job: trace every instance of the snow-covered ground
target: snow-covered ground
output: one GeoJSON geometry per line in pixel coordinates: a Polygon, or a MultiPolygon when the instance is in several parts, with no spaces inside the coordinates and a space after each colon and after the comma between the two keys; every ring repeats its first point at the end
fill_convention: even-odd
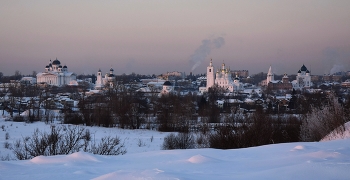
{"type": "MultiPolygon", "coordinates": [[[[177,150],[160,150],[164,138],[168,133],[145,130],[124,130],[112,128],[87,127],[96,139],[109,135],[117,135],[125,144],[127,151],[126,155],[112,156],[104,156],[81,152],[65,155],[47,157],[43,156],[36,157],[30,160],[16,161],[0,161],[0,180],[19,179],[33,180],[42,179],[48,179],[52,180],[59,179],[140,179],[229,179],[350,179],[350,139],[308,143],[301,142],[269,145],[250,148],[229,150],[207,149],[177,150]]],[[[0,157],[9,155],[13,157],[12,152],[4,147],[5,142],[13,143],[16,139],[31,135],[36,128],[49,131],[50,126],[40,122],[29,124],[6,121],[0,117],[0,157]],[[4,138],[7,131],[9,135],[9,139],[4,138]]]]}
{"type": "Polygon", "coordinates": [[[344,127],[345,131],[341,133],[340,133],[335,130],[327,135],[328,136],[324,137],[321,141],[327,141],[341,139],[345,139],[350,138],[350,122],[348,122],[344,124],[344,127]]]}

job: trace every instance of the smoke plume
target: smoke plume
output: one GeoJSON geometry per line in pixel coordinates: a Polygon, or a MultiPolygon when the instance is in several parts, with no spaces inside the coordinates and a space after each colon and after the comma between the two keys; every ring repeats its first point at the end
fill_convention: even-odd
{"type": "Polygon", "coordinates": [[[206,39],[202,40],[202,44],[195,50],[194,54],[191,55],[190,60],[189,60],[191,64],[193,64],[191,71],[192,71],[198,67],[207,57],[211,52],[211,50],[220,48],[221,47],[225,44],[225,41],[223,37],[216,37],[218,38],[206,39]]]}
{"type": "Polygon", "coordinates": [[[330,75],[340,72],[345,71],[348,66],[349,62],[348,59],[350,58],[349,55],[350,55],[349,52],[345,52],[338,48],[333,48],[329,47],[323,50],[323,54],[324,58],[323,65],[325,69],[324,73],[327,74],[332,74],[330,75]]]}
{"type": "Polygon", "coordinates": [[[335,74],[339,72],[343,72],[345,70],[343,65],[336,64],[335,63],[330,71],[331,76],[333,74],[335,74]]]}

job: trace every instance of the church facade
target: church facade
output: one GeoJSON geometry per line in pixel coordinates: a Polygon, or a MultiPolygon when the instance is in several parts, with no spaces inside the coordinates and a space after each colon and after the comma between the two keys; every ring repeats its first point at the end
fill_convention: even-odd
{"type": "Polygon", "coordinates": [[[37,83],[45,83],[50,85],[59,86],[72,84],[76,84],[76,74],[72,72],[68,72],[68,68],[66,65],[62,66],[60,61],[56,58],[56,60],[52,61],[50,60],[49,64],[45,67],[45,72],[41,72],[36,75],[37,79],[37,83]]]}
{"type": "Polygon", "coordinates": [[[215,85],[216,85],[221,88],[222,88],[228,92],[240,91],[244,89],[243,85],[238,77],[232,78],[231,73],[232,75],[230,68],[226,68],[224,62],[222,65],[220,69],[219,68],[215,74],[214,69],[211,59],[209,66],[207,68],[207,74],[206,72],[207,78],[207,82],[206,87],[200,87],[199,89],[200,93],[207,92],[209,88],[214,86],[215,85]]]}
{"type": "Polygon", "coordinates": [[[268,71],[266,80],[263,80],[259,85],[264,86],[272,90],[278,90],[280,89],[289,90],[293,89],[298,90],[305,89],[303,88],[309,89],[312,85],[310,72],[306,67],[304,64],[298,71],[296,78],[296,79],[289,83],[289,79],[286,73],[281,80],[275,80],[274,78],[274,74],[271,65],[268,71]]]}
{"type": "Polygon", "coordinates": [[[311,77],[310,71],[308,70],[304,64],[303,65],[298,72],[295,80],[292,81],[293,88],[297,90],[304,89],[308,89],[312,86],[311,77]]]}
{"type": "Polygon", "coordinates": [[[101,89],[105,87],[106,85],[110,85],[108,86],[113,87],[113,84],[114,86],[116,80],[115,77],[113,68],[110,68],[110,69],[109,73],[106,73],[103,78],[101,69],[99,69],[97,73],[97,77],[95,85],[95,89],[101,89]]]}

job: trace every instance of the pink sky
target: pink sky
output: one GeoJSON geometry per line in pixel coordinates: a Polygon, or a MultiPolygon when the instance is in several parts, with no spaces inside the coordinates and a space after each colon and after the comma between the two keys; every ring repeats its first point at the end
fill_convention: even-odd
{"type": "Polygon", "coordinates": [[[350,1],[346,0],[328,1],[323,0],[259,1],[211,1],[207,0],[179,1],[95,1],[91,0],[71,1],[66,0],[56,1],[39,0],[31,1],[21,1],[3,0],[0,4],[0,71],[7,75],[12,75],[17,69],[24,74],[30,74],[34,71],[43,71],[49,60],[57,58],[72,71],[78,74],[94,74],[100,67],[103,72],[107,72],[112,65],[116,74],[129,73],[133,72],[143,74],[158,74],[169,71],[179,71],[189,73],[194,65],[192,58],[203,45],[203,39],[211,42],[201,59],[195,60],[202,62],[193,72],[198,73],[204,73],[211,57],[216,68],[220,66],[223,61],[232,69],[247,69],[252,74],[260,72],[266,72],[271,64],[277,74],[295,74],[304,63],[310,69],[312,74],[320,74],[329,73],[332,68],[336,66],[345,71],[350,71],[350,1]],[[213,42],[216,38],[223,38],[223,43],[218,49],[213,42]]]}

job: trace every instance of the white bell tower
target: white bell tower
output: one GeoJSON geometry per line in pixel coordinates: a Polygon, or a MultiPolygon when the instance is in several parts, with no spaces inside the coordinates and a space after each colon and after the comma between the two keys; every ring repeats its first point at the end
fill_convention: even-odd
{"type": "Polygon", "coordinates": [[[99,72],[98,70],[97,74],[96,87],[103,87],[102,74],[101,70],[99,68],[99,72]]]}
{"type": "Polygon", "coordinates": [[[212,64],[212,58],[209,65],[207,68],[207,84],[206,86],[207,90],[214,85],[214,79],[215,81],[214,76],[214,68],[212,64]]]}

